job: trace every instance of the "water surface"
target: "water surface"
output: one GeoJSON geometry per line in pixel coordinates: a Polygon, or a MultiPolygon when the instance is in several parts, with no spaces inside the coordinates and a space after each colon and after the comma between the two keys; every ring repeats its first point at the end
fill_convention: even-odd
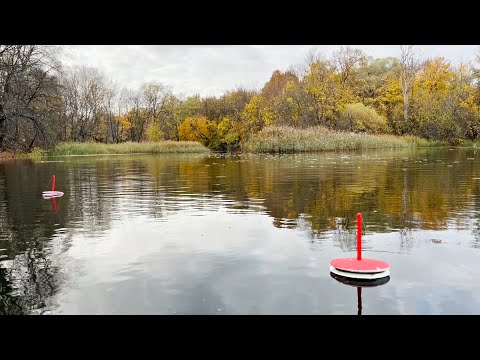
{"type": "Polygon", "coordinates": [[[465,149],[426,149],[286,155],[152,155],[60,157],[46,161],[17,160],[0,162],[0,314],[359,314],[456,314],[480,314],[480,224],[480,158],[477,151],[465,149]],[[356,288],[339,282],[330,276],[329,261],[334,258],[356,256],[355,214],[361,212],[364,220],[363,255],[388,262],[392,265],[390,281],[380,287],[362,289],[361,299],[356,288]],[[42,199],[41,192],[46,189],[53,173],[56,177],[56,189],[66,193],[55,201],[42,199]]]}

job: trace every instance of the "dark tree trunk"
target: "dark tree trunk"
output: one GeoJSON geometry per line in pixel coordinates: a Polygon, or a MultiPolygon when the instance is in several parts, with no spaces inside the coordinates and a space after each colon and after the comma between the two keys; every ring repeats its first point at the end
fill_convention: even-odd
{"type": "Polygon", "coordinates": [[[6,130],[6,122],[7,118],[2,104],[0,104],[0,150],[4,149],[3,148],[3,144],[6,130]]]}
{"type": "Polygon", "coordinates": [[[39,131],[36,131],[34,136],[28,148],[28,150],[31,150],[33,146],[37,136],[38,132],[39,131]]]}

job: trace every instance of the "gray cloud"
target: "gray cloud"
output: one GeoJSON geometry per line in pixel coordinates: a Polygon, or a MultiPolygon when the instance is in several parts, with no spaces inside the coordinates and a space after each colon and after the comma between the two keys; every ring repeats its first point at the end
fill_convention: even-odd
{"type": "MultiPolygon", "coordinates": [[[[68,47],[64,60],[67,65],[84,65],[97,67],[112,80],[117,81],[119,85],[134,88],[147,81],[158,81],[170,86],[176,94],[192,95],[197,93],[203,96],[218,96],[241,85],[250,88],[260,88],[269,78],[275,69],[285,70],[290,66],[302,63],[308,51],[315,47],[327,57],[340,46],[330,45],[315,46],[311,45],[82,45],[68,47]]],[[[473,61],[479,48],[475,45],[445,45],[439,46],[423,45],[417,47],[423,57],[443,56],[454,63],[473,61]]],[[[353,47],[360,48],[372,57],[398,56],[401,48],[397,45],[354,45],[353,47]]]]}

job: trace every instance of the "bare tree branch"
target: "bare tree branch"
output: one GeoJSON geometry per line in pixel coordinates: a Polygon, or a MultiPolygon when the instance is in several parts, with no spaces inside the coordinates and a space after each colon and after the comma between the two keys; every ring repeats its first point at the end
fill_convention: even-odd
{"type": "Polygon", "coordinates": [[[402,91],[404,102],[404,119],[406,123],[408,120],[408,113],[410,96],[412,92],[414,84],[415,76],[419,69],[420,63],[418,56],[416,55],[414,47],[411,45],[406,46],[402,45],[401,50],[400,64],[401,64],[400,76],[402,91]]]}

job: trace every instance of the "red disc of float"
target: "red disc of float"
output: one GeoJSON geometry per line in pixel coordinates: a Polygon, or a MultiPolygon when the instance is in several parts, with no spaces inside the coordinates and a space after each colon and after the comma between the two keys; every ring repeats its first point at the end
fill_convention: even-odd
{"type": "Polygon", "coordinates": [[[348,272],[361,273],[377,273],[385,271],[390,269],[390,265],[385,262],[373,259],[363,258],[359,260],[356,258],[343,258],[339,259],[335,259],[330,262],[330,265],[339,270],[348,272]]]}

